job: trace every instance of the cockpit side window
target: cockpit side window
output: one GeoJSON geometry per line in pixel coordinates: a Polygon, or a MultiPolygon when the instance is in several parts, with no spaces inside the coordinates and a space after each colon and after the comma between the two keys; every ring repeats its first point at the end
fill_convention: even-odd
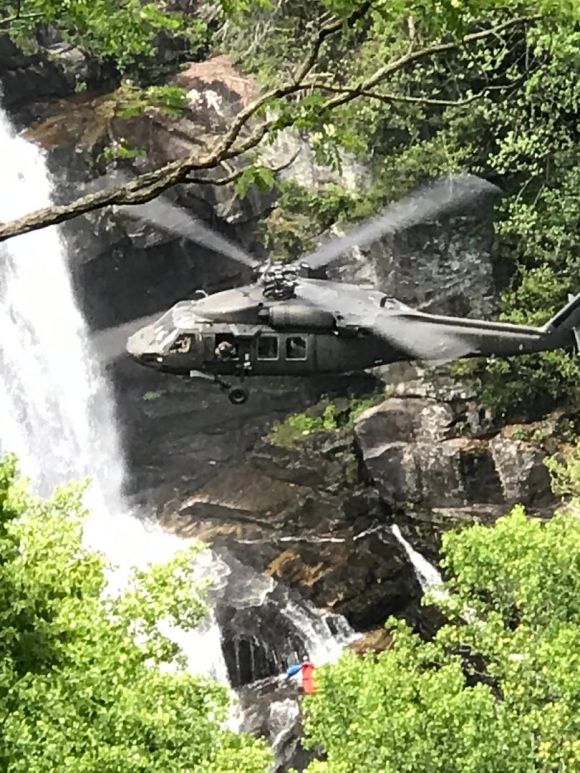
{"type": "Polygon", "coordinates": [[[278,360],[278,337],[273,335],[261,335],[257,341],[257,359],[262,360],[278,360]]]}
{"type": "Polygon", "coordinates": [[[170,348],[170,353],[187,353],[190,351],[192,344],[192,336],[189,334],[180,334],[173,343],[170,348]]]}
{"type": "Polygon", "coordinates": [[[289,336],[286,340],[286,360],[307,360],[307,341],[305,337],[301,336],[289,336]]]}

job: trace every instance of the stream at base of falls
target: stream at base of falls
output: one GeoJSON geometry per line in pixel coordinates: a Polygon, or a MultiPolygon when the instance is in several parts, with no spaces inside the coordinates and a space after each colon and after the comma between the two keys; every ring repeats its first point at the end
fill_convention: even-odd
{"type": "MultiPolygon", "coordinates": [[[[0,247],[0,453],[13,452],[18,455],[21,472],[30,478],[34,492],[48,496],[56,485],[88,477],[92,479],[85,501],[92,514],[85,530],[85,543],[103,552],[119,567],[117,581],[121,583],[132,567],[166,560],[185,543],[131,509],[123,494],[126,471],[112,390],[91,347],[88,326],[76,302],[69,271],[67,250],[57,227],[50,227],[11,239],[0,247]]],[[[192,671],[211,675],[221,682],[240,684],[284,671],[289,662],[306,655],[321,664],[337,657],[345,643],[356,637],[344,618],[321,613],[294,593],[231,559],[220,557],[208,549],[198,557],[200,577],[210,577],[215,581],[209,596],[211,611],[196,632],[168,631],[186,651],[192,671]],[[233,639],[231,650],[225,654],[218,620],[224,609],[250,609],[258,617],[268,607],[282,633],[279,644],[272,642],[267,653],[251,632],[233,639]]],[[[0,108],[0,155],[3,164],[0,179],[0,221],[8,221],[51,204],[52,185],[42,151],[16,134],[4,112],[0,108]]],[[[288,719],[293,722],[293,708],[288,719]]]]}

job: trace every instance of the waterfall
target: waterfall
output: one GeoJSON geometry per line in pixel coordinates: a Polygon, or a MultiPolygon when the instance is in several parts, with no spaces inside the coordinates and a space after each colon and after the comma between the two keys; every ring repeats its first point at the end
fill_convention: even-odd
{"type": "MultiPolygon", "coordinates": [[[[18,454],[21,472],[30,478],[33,490],[46,497],[56,485],[75,479],[92,478],[84,500],[91,513],[83,534],[86,545],[104,552],[118,568],[111,581],[122,586],[132,567],[169,559],[184,542],[133,516],[122,494],[126,473],[111,390],[90,344],[88,327],[77,305],[69,271],[67,251],[56,226],[13,238],[0,247],[0,451],[18,454]]],[[[6,115],[0,110],[0,221],[8,221],[51,204],[52,185],[41,149],[17,136],[6,115]]],[[[167,631],[184,647],[192,669],[209,673],[225,683],[228,676],[219,640],[219,632],[209,620],[197,632],[167,631]]]]}
{"type": "Polygon", "coordinates": [[[404,538],[398,525],[394,524],[391,528],[392,533],[404,548],[415,571],[418,580],[423,590],[436,590],[444,583],[440,573],[421,553],[414,549],[410,543],[404,538]]]}
{"type": "MultiPolygon", "coordinates": [[[[111,390],[90,342],[88,326],[77,304],[69,271],[67,251],[58,228],[54,226],[0,242],[0,453],[15,452],[19,458],[21,472],[30,478],[34,492],[47,496],[55,486],[73,479],[92,478],[84,500],[91,513],[83,535],[87,545],[105,553],[118,569],[112,581],[122,586],[131,568],[169,559],[185,542],[132,513],[123,494],[126,469],[111,390]]],[[[18,136],[0,107],[0,221],[8,221],[52,204],[52,186],[42,150],[18,136]]],[[[192,671],[210,674],[223,683],[229,682],[220,633],[213,610],[194,633],[167,629],[167,633],[183,647],[192,671]]],[[[344,619],[329,627],[317,610],[291,603],[280,614],[292,615],[294,624],[302,633],[305,647],[311,657],[334,658],[352,632],[344,619]]],[[[218,591],[227,581],[229,566],[207,549],[197,558],[200,576],[211,576],[218,591]]]]}

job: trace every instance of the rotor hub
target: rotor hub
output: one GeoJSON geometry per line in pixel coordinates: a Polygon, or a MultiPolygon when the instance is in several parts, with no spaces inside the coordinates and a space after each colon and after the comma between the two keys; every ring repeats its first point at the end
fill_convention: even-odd
{"type": "Polygon", "coordinates": [[[297,284],[299,273],[295,266],[276,265],[278,266],[270,266],[264,274],[262,279],[263,285],[263,295],[267,298],[273,300],[287,300],[295,297],[295,289],[297,284]]]}

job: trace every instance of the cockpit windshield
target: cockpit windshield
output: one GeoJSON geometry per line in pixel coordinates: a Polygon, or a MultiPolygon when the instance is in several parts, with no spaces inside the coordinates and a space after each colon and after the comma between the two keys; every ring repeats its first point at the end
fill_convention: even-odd
{"type": "Polygon", "coordinates": [[[153,328],[156,338],[159,334],[159,336],[164,336],[176,328],[173,322],[173,311],[169,310],[159,319],[154,323],[153,328]]]}
{"type": "Polygon", "coordinates": [[[192,308],[193,305],[191,301],[183,301],[176,304],[172,309],[174,326],[178,328],[185,329],[193,327],[196,321],[192,308]]]}

